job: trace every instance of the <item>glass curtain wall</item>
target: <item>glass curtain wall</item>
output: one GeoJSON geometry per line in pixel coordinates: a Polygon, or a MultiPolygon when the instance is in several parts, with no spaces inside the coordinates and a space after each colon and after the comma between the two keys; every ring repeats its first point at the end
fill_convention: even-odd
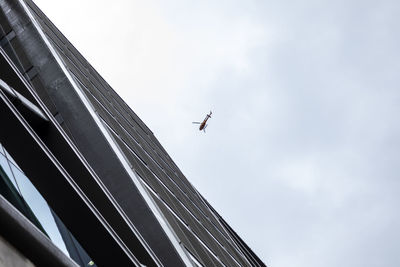
{"type": "Polygon", "coordinates": [[[39,229],[44,234],[51,239],[54,244],[67,255],[68,255],[81,266],[96,266],[82,247],[69,231],[58,217],[51,209],[45,200],[33,185],[28,178],[13,159],[4,147],[0,143],[0,194],[5,198],[39,229]]]}

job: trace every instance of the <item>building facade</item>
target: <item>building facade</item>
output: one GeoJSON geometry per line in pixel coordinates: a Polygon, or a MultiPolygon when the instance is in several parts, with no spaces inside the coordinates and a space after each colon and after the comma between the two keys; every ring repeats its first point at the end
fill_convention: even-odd
{"type": "Polygon", "coordinates": [[[185,177],[157,140],[152,132],[40,10],[31,0],[0,0],[0,144],[0,214],[0,240],[0,263],[7,260],[7,255],[18,255],[9,260],[25,261],[27,266],[247,266],[266,266],[262,262],[185,177]]]}

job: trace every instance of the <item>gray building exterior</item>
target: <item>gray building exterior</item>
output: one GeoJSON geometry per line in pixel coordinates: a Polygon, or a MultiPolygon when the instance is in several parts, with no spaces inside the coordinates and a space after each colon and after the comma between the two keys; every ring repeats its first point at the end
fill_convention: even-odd
{"type": "Polygon", "coordinates": [[[0,197],[0,265],[7,260],[7,255],[26,264],[17,266],[232,266],[266,266],[191,184],[182,173],[157,140],[152,132],[40,10],[31,0],[0,0],[0,139],[1,147],[0,162],[4,193],[0,197]],[[52,226],[45,225],[50,219],[52,226]],[[40,198],[43,204],[36,204],[40,198]],[[38,205],[37,210],[30,206],[38,205]]]}

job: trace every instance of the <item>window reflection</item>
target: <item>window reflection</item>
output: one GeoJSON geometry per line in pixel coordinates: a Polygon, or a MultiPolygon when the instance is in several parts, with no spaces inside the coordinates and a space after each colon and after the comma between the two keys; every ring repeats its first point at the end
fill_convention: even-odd
{"type": "Polygon", "coordinates": [[[12,184],[10,179],[1,166],[0,167],[0,194],[5,198],[17,209],[23,214],[46,235],[47,234],[39,221],[32,211],[29,206],[26,202],[21,196],[14,185],[12,184]]]}
{"type": "Polygon", "coordinates": [[[1,151],[8,161],[12,164],[18,168],[19,168],[17,164],[11,156],[3,146],[1,147],[1,151]]]}
{"type": "Polygon", "coordinates": [[[85,251],[50,207],[25,174],[21,170],[2,145],[0,143],[0,194],[4,197],[47,236],[51,239],[54,244],[67,255],[68,255],[81,266],[97,266],[90,258],[85,251]]]}
{"type": "Polygon", "coordinates": [[[15,180],[12,174],[10,169],[9,164],[4,155],[0,153],[0,165],[1,165],[3,170],[10,179],[14,186],[17,187],[15,180]]]}
{"type": "Polygon", "coordinates": [[[25,200],[29,205],[33,212],[44,227],[48,235],[55,245],[57,245],[64,253],[68,255],[67,250],[60,234],[49,207],[47,203],[40,194],[27,177],[18,169],[11,163],[11,168],[17,183],[20,189],[20,192],[25,200]]]}

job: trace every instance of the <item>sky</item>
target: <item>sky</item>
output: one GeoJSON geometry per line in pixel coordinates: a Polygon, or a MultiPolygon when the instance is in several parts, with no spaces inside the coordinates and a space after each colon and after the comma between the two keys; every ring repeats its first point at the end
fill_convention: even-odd
{"type": "Polygon", "coordinates": [[[34,0],[37,4],[76,47],[146,123],[188,179],[269,267],[347,267],[400,266],[400,237],[398,204],[400,200],[400,74],[400,2],[387,0],[376,1],[364,0],[307,0],[301,1],[238,0],[168,1],[106,0],[64,1],[34,0]],[[213,113],[206,133],[200,132],[193,121],[201,121],[211,109],[213,113]]]}

